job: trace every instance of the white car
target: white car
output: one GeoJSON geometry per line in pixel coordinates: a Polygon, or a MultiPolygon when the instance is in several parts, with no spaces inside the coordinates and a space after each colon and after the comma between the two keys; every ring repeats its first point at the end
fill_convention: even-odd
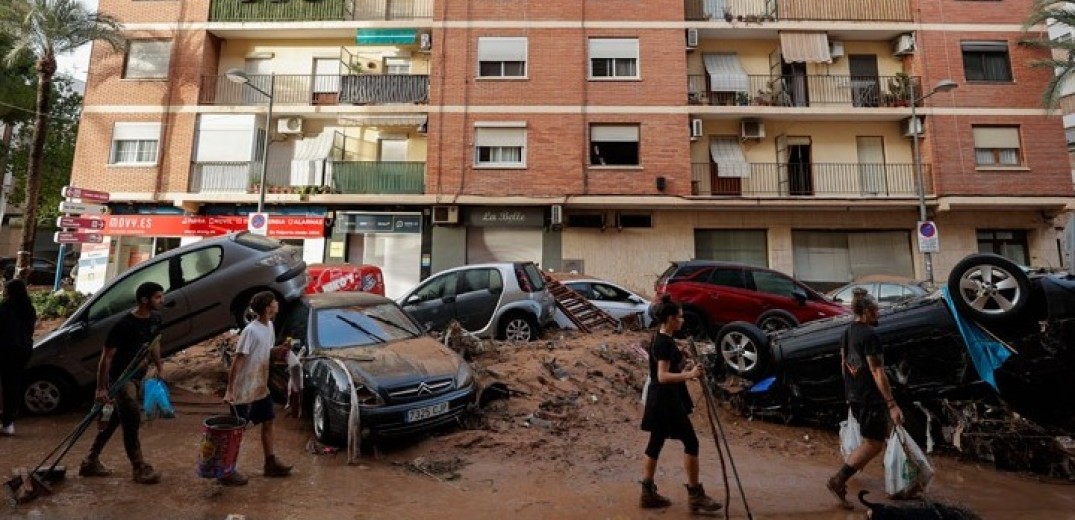
{"type": "MultiPolygon", "coordinates": [[[[586,298],[595,305],[617,319],[621,319],[633,315],[638,315],[642,321],[643,326],[648,328],[652,322],[649,311],[650,301],[620,286],[607,281],[596,279],[570,279],[561,281],[562,284],[586,298]]],[[[557,308],[554,319],[558,327],[565,329],[575,329],[574,324],[557,308]]]]}

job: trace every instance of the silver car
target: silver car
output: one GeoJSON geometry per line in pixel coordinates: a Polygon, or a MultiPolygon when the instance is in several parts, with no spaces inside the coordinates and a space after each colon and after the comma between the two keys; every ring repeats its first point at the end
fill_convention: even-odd
{"type": "Polygon", "coordinates": [[[295,249],[276,240],[259,235],[242,232],[198,242],[157,255],[118,276],[90,298],[62,325],[36,343],[26,371],[24,406],[29,413],[43,414],[60,411],[73,402],[78,393],[94,385],[100,353],[109,330],[124,314],[135,306],[135,289],[144,282],[156,282],[166,289],[161,313],[163,324],[161,355],[166,356],[243,323],[250,297],[261,290],[271,290],[284,302],[302,296],[308,281],[306,266],[295,249]]]}
{"type": "Polygon", "coordinates": [[[481,337],[492,337],[514,341],[533,341],[539,337],[542,329],[552,322],[556,308],[554,298],[548,291],[542,274],[535,264],[526,261],[467,265],[447,270],[429,277],[396,301],[419,323],[429,330],[442,330],[453,320],[457,321],[467,330],[481,337]]]}

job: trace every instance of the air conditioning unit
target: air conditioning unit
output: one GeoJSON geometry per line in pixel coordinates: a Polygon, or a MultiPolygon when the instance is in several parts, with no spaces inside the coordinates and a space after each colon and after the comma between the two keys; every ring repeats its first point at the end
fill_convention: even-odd
{"type": "Polygon", "coordinates": [[[688,50],[697,48],[699,41],[699,35],[698,30],[693,28],[689,28],[686,32],[686,46],[688,50]]]}
{"type": "Polygon", "coordinates": [[[914,35],[909,33],[901,35],[893,41],[893,55],[900,56],[913,54],[915,50],[915,42],[914,35]]]}
{"type": "Polygon", "coordinates": [[[430,51],[432,48],[432,38],[430,33],[421,33],[419,43],[420,41],[420,50],[425,51],[430,51]]]}
{"type": "Polygon", "coordinates": [[[696,140],[704,135],[703,119],[695,119],[691,119],[690,136],[692,140],[696,140]]]}
{"type": "Polygon", "coordinates": [[[921,136],[923,132],[922,118],[908,118],[901,121],[901,134],[905,137],[912,137],[916,135],[921,136]]]}
{"type": "Polygon", "coordinates": [[[416,126],[416,132],[421,135],[426,135],[428,132],[428,121],[426,121],[421,123],[416,126]]]}
{"type": "Polygon", "coordinates": [[[447,225],[459,223],[459,206],[433,206],[432,223],[434,224],[447,225]]]}
{"type": "Polygon", "coordinates": [[[755,119],[742,119],[740,126],[740,138],[745,139],[760,139],[765,137],[765,130],[762,121],[755,119]]]}
{"type": "Polygon", "coordinates": [[[841,41],[830,41],[829,44],[830,56],[833,61],[845,55],[844,43],[841,41]]]}
{"type": "Polygon", "coordinates": [[[278,125],[277,132],[281,134],[301,134],[303,130],[303,118],[299,117],[283,117],[278,120],[278,125]]]}
{"type": "Polygon", "coordinates": [[[563,222],[563,207],[560,205],[552,205],[550,211],[550,224],[553,229],[558,229],[562,228],[563,222]]]}

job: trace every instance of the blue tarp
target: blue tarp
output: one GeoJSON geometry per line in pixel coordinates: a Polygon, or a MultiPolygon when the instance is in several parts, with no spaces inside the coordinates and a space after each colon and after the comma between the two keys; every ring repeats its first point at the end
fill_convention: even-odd
{"type": "Polygon", "coordinates": [[[356,39],[357,45],[402,45],[415,44],[417,36],[417,29],[405,29],[392,28],[388,29],[360,29],[357,34],[356,39]]]}
{"type": "Polygon", "coordinates": [[[992,337],[973,321],[965,320],[959,313],[952,300],[947,287],[942,287],[942,295],[964,340],[968,352],[981,379],[997,390],[997,386],[994,377],[995,370],[999,367],[1010,357],[1011,353],[1004,345],[992,337]]]}

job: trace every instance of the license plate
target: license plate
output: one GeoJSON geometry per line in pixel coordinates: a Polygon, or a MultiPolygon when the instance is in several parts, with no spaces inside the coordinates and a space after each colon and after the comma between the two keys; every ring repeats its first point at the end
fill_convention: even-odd
{"type": "Polygon", "coordinates": [[[449,410],[449,402],[446,402],[441,403],[424,407],[410,410],[406,413],[406,422],[410,423],[427,419],[447,413],[449,410]]]}

